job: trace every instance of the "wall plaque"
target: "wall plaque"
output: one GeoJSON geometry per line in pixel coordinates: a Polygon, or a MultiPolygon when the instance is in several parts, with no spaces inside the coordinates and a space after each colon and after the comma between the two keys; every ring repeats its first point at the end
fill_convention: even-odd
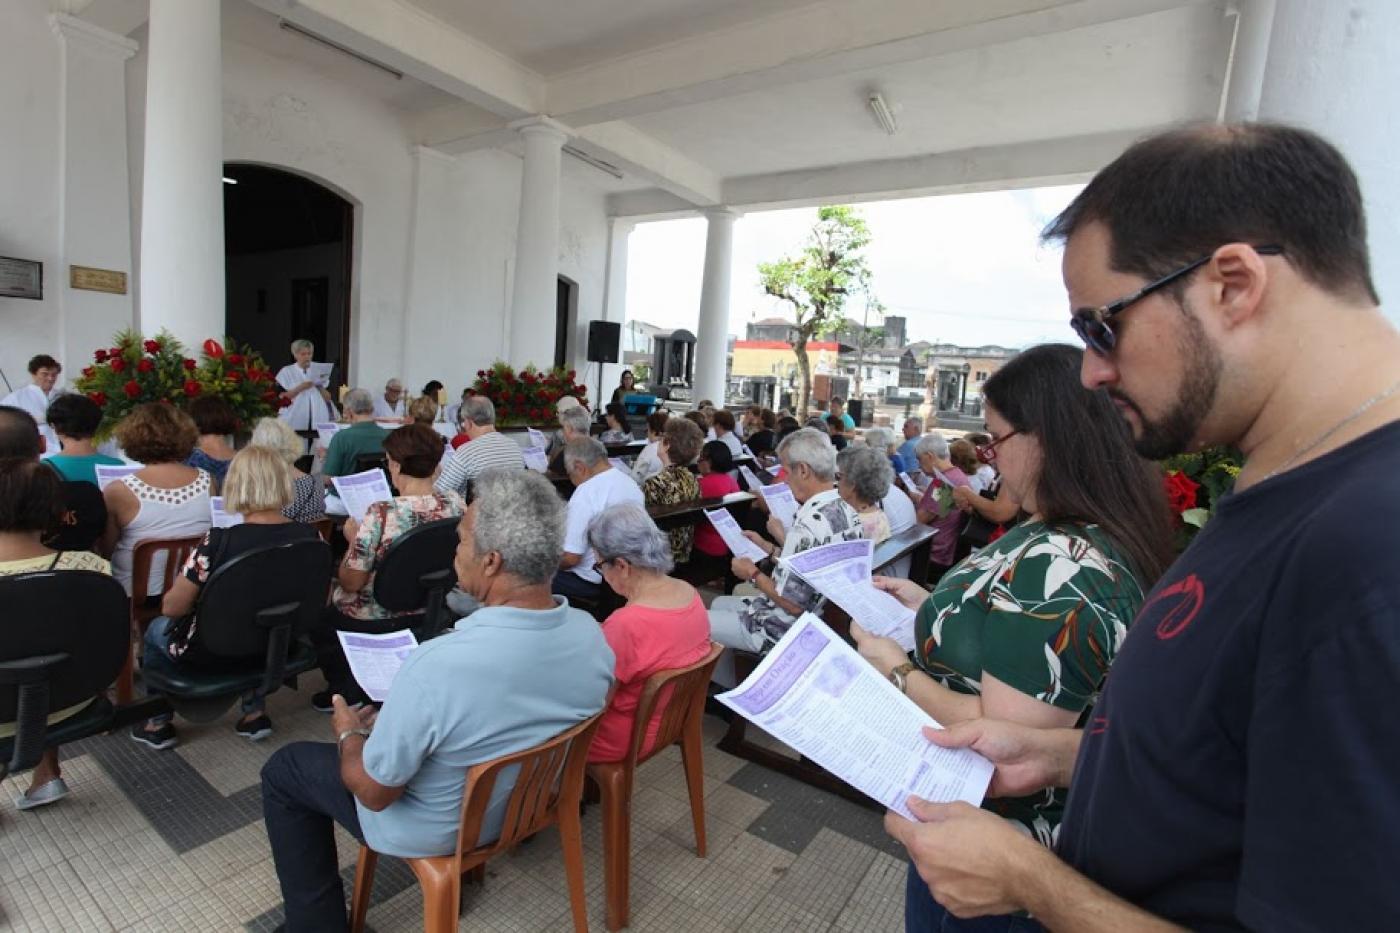
{"type": "Polygon", "coordinates": [[[43,268],[42,262],[8,257],[0,257],[0,297],[31,299],[42,299],[43,268]]]}
{"type": "Polygon", "coordinates": [[[74,265],[70,265],[70,288],[106,292],[114,294],[127,294],[127,276],[125,272],[74,265]]]}

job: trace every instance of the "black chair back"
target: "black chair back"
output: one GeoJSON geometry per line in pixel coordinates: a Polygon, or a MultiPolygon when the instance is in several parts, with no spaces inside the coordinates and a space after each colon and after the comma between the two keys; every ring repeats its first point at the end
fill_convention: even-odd
{"type": "Polygon", "coordinates": [[[423,637],[432,637],[447,628],[445,596],[458,583],[453,563],[457,541],[458,518],[449,518],[422,524],[392,541],[375,572],[373,587],[375,601],[395,613],[424,612],[423,637]]]}
{"type": "Polygon", "coordinates": [[[129,651],[130,630],[128,598],[120,584],[108,575],[93,571],[45,570],[0,577],[0,604],[5,607],[5,634],[0,640],[0,721],[18,724],[9,771],[33,767],[44,747],[45,720],[49,714],[95,698],[114,681],[129,651]]]}
{"type": "Polygon", "coordinates": [[[365,453],[357,454],[354,459],[354,472],[359,473],[378,468],[383,472],[386,483],[390,486],[391,490],[394,489],[391,476],[388,467],[388,459],[386,454],[381,451],[376,453],[365,453]]]}
{"type": "Polygon", "coordinates": [[[329,545],[318,538],[252,549],[237,555],[216,568],[202,588],[195,610],[201,647],[210,655],[229,659],[262,657],[268,650],[271,630],[289,625],[289,635],[308,631],[321,615],[329,588],[332,562],[329,545]]]}
{"type": "Polygon", "coordinates": [[[72,551],[93,550],[97,541],[106,530],[108,515],[102,491],[95,485],[85,481],[63,481],[62,486],[63,514],[58,526],[46,540],[48,546],[58,550],[72,551]]]}

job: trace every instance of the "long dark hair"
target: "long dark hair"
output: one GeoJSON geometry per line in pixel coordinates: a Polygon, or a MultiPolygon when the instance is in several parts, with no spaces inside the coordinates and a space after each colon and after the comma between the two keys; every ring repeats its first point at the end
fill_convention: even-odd
{"type": "Polygon", "coordinates": [[[1078,379],[1084,351],[1068,345],[1050,344],[1033,347],[1015,357],[985,382],[984,399],[1018,431],[1036,436],[1043,454],[1036,489],[1037,510],[1046,523],[1081,522],[1098,524],[1125,553],[1145,592],[1172,561],[1169,513],[1159,467],[1136,454],[1128,427],[1105,391],[1087,391],[1078,379]]]}

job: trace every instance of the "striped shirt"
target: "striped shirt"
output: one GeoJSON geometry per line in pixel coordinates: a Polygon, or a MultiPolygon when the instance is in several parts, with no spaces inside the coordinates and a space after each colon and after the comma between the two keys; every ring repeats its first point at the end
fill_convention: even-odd
{"type": "Polygon", "coordinates": [[[524,469],[522,447],[514,440],[494,430],[486,433],[461,446],[445,462],[434,487],[441,492],[454,491],[466,496],[468,482],[487,470],[498,469],[524,469]]]}

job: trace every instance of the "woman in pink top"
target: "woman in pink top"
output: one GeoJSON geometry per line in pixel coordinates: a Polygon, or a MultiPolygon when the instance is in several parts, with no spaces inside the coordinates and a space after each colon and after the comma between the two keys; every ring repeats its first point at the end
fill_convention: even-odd
{"type": "MultiPolygon", "coordinates": [[[[628,600],[625,606],[611,614],[603,625],[603,634],[614,653],[617,688],[599,726],[588,755],[591,762],[617,761],[627,756],[637,708],[646,679],[658,671],[685,667],[704,659],[710,648],[710,620],[698,593],[690,584],[666,575],[673,569],[669,540],[640,505],[623,503],[602,511],[589,525],[588,540],[598,559],[597,568],[611,589],[628,600]]],[[[659,705],[648,729],[643,754],[654,740],[664,707],[659,705]]]]}
{"type": "Polygon", "coordinates": [[[958,507],[953,496],[953,488],[970,486],[968,477],[951,462],[948,441],[938,432],[922,435],[914,447],[921,471],[928,482],[921,496],[910,494],[916,507],[918,521],[934,528],[937,532],[931,545],[928,584],[936,583],[954,562],[958,536],[965,517],[958,507]]]}
{"type": "MultiPolygon", "coordinates": [[[[733,469],[733,461],[731,452],[727,445],[720,441],[711,441],[704,444],[697,462],[701,499],[716,498],[741,491],[737,482],[730,473],[733,469]]],[[[696,527],[693,548],[705,555],[725,558],[727,563],[729,555],[728,548],[713,527],[707,522],[700,522],[696,527]]]]}

